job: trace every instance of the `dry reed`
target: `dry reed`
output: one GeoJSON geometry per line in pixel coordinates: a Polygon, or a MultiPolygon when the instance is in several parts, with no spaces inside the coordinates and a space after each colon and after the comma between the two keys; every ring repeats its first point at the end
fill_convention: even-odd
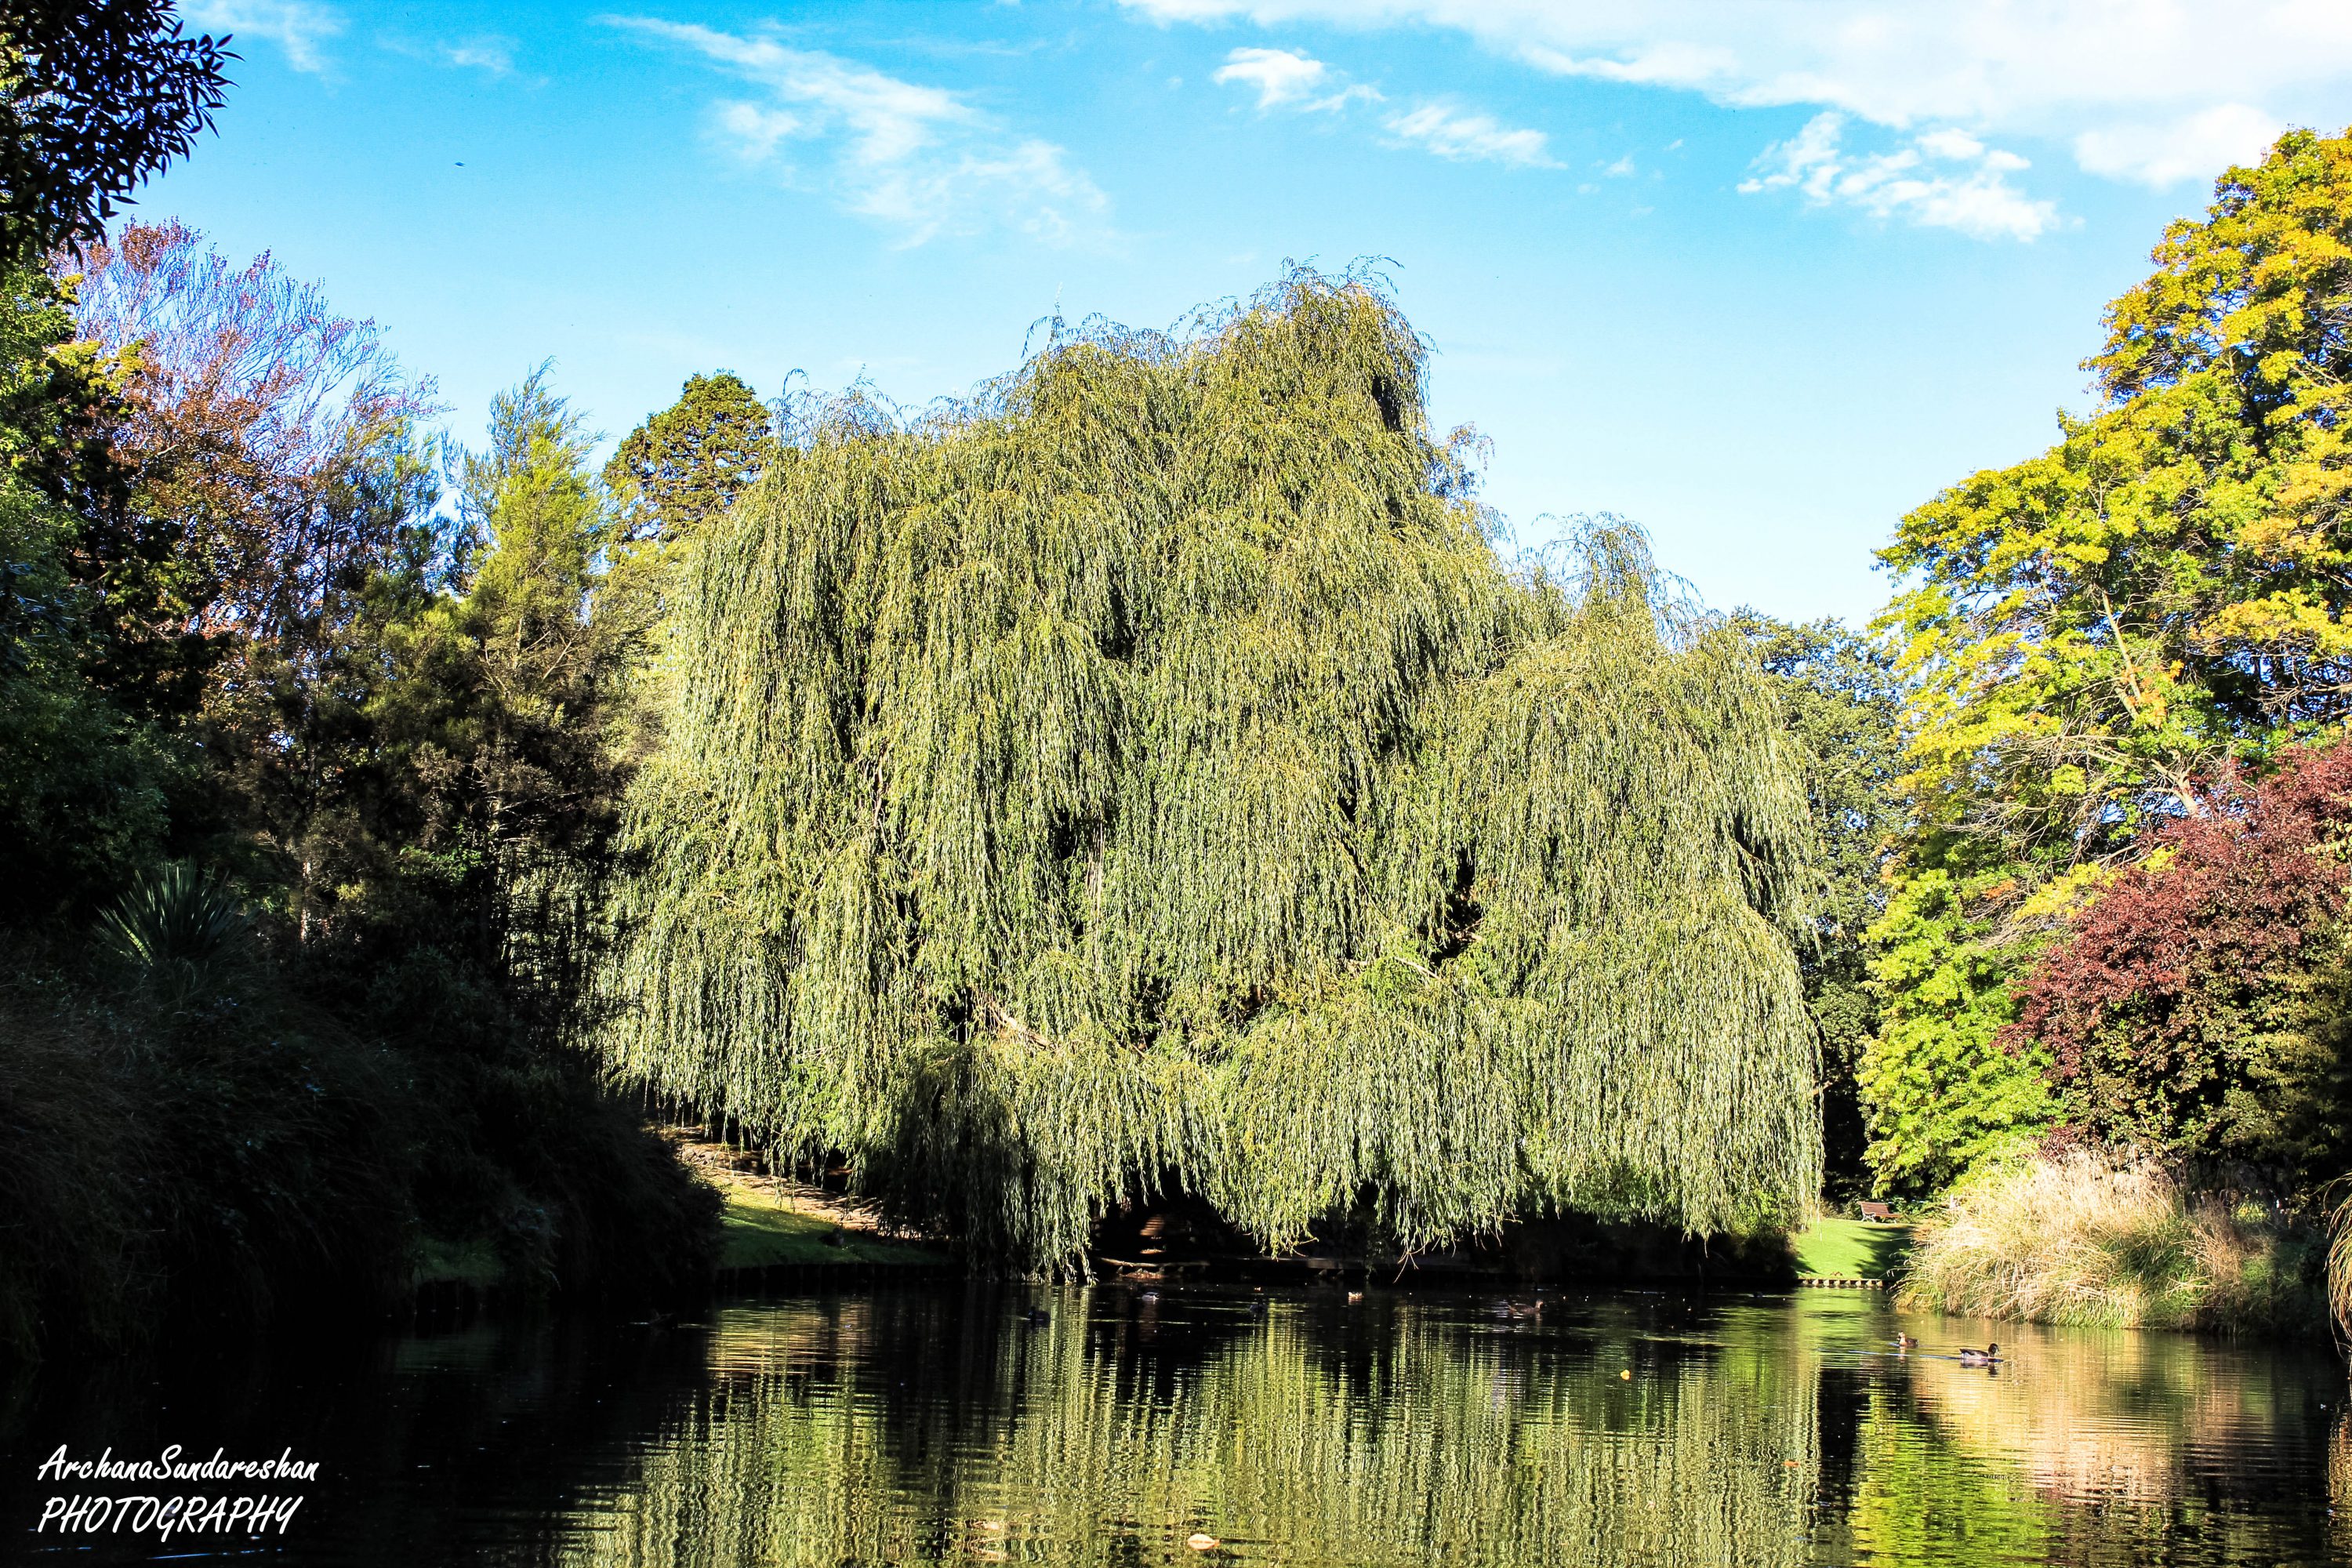
{"type": "Polygon", "coordinates": [[[1901,1291],[1904,1304],[1969,1316],[2066,1324],[2235,1331],[2309,1328],[2318,1321],[2309,1235],[2300,1224],[2229,1193],[2193,1191],[2155,1162],[2074,1149],[1998,1165],[1963,1181],[1923,1229],[1901,1291]]]}

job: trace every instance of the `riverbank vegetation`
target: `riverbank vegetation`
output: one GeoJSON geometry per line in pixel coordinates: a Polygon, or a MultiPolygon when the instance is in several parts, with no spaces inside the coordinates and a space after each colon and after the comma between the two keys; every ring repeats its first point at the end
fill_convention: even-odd
{"type": "Polygon", "coordinates": [[[2323,1236],[2309,1221],[2284,1214],[2267,1195],[2231,1194],[2209,1182],[2190,1186],[2152,1159],[2122,1164],[2108,1153],[2076,1151],[1981,1167],[1958,1184],[1918,1234],[1899,1295],[1902,1304],[1964,1316],[2063,1324],[2251,1332],[2306,1331],[2325,1316],[2323,1236]]]}
{"type": "MultiPolygon", "coordinates": [[[[1859,1066],[1874,1173],[1884,1190],[1926,1195],[1962,1181],[1944,1241],[1922,1248],[1922,1289],[1939,1300],[2077,1300],[2098,1272],[2055,1261],[2047,1280],[1954,1285],[1999,1206],[2015,1202],[2013,1260],[2067,1254],[2027,1245],[2030,1216],[2074,1167],[2056,1155],[2037,1172],[2003,1164],[2042,1140],[2103,1150],[2125,1171],[2164,1161],[2169,1176],[2113,1176],[2085,1190],[2090,1230],[2184,1237],[2208,1206],[2198,1189],[2248,1194],[2316,1227],[2326,1185],[2347,1170],[2342,941],[2347,800],[2344,527],[2347,346],[2338,326],[2352,293],[2352,140],[2294,132],[2257,167],[2226,174],[2205,216],[2175,222],[2155,252],[2156,271],[2108,308],[2105,346],[2088,362],[2101,402],[2039,458],[1971,477],[1906,518],[1882,561],[1907,579],[1884,620],[1904,683],[1905,799],[1873,961],[1882,1021],[1859,1066]]],[[[2134,1264],[2104,1303],[2063,1309],[2126,1320],[2154,1283],[2134,1264]]],[[[2168,1243],[2173,1290],[2197,1290],[2196,1247],[2168,1243]]],[[[2282,1239],[2266,1269],[2289,1271],[2305,1243],[2282,1239]]]]}
{"type": "MultiPolygon", "coordinates": [[[[242,1311],[311,1295],[386,1308],[435,1272],[567,1296],[683,1287],[709,1272],[719,1203],[643,1124],[650,1102],[792,1162],[846,1170],[861,1193],[988,1267],[1082,1270],[1098,1226],[1118,1211],[1194,1200],[1266,1248],[1341,1235],[1415,1250],[1548,1213],[1749,1236],[1871,1193],[1924,1211],[1915,1299],[2072,1321],[2197,1324],[2315,1317],[2330,1186],[2352,1171],[2346,906],[2352,810],[2350,499],[2352,140],[2294,132],[2162,237],[2152,274],[2108,308],[2094,407],[2038,458],[1968,478],[1904,518],[1881,558],[1900,587],[1873,628],[1704,611],[1614,519],[1512,558],[1476,498],[1475,435],[1428,426],[1425,348],[1373,276],[1305,271],[1162,334],[1055,322],[1043,351],[970,399],[908,416],[865,393],[763,403],[730,373],[698,375],[595,466],[599,440],[542,366],[495,402],[478,448],[444,434],[434,388],[313,287],[115,207],[210,124],[229,57],[149,2],[85,34],[9,24],[20,92],[0,270],[0,1180],[26,1218],[0,1231],[0,1345],[133,1338],[182,1300],[242,1311]],[[77,142],[40,116],[138,120],[77,142]],[[40,161],[79,144],[114,149],[100,168],[40,161]]],[[[2352,1305],[2352,1235],[2340,1236],[2336,1291],[2352,1305]]]]}
{"type": "Polygon", "coordinates": [[[19,1351],[58,1336],[133,1337],[165,1316],[236,1315],[278,1299],[337,1300],[347,1311],[393,1308],[431,1257],[487,1250],[509,1289],[591,1294],[688,1281],[710,1249],[710,1204],[564,1037],[610,777],[604,733],[621,660],[580,617],[600,520],[574,419],[534,381],[500,404],[487,449],[456,457],[457,512],[436,508],[440,457],[422,432],[430,389],[404,376],[367,326],[338,318],[264,261],[237,268],[176,226],[131,226],[58,274],[21,268],[2,290],[13,468],[0,506],[10,563],[0,816],[14,853],[0,906],[10,964],[0,1005],[10,1187],[28,1199],[0,1241],[0,1335],[19,1351]]]}

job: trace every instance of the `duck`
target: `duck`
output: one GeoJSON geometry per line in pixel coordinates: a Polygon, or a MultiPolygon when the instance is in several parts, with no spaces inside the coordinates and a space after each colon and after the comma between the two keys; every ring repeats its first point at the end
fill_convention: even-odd
{"type": "Polygon", "coordinates": [[[1037,1307],[1030,1310],[1024,1314],[1026,1321],[1033,1325],[1044,1325],[1051,1322],[1051,1312],[1044,1307],[1037,1307]]]}
{"type": "Polygon", "coordinates": [[[1140,1304],[1149,1305],[1157,1303],[1160,1299],[1160,1292],[1155,1289],[1144,1289],[1137,1295],[1136,1300],[1140,1304]]]}
{"type": "Polygon", "coordinates": [[[1981,1365],[1991,1365],[2000,1362],[1998,1342],[1994,1341],[1982,1350],[1963,1347],[1958,1352],[1958,1358],[1964,1364],[1981,1365]]]}
{"type": "Polygon", "coordinates": [[[1543,1310],[1544,1302],[1539,1297],[1528,1302],[1505,1300],[1497,1303],[1496,1315],[1498,1320],[1527,1320],[1539,1318],[1543,1310]]]}
{"type": "Polygon", "coordinates": [[[1906,1352],[1918,1347],[1919,1342],[1916,1338],[1906,1333],[1899,1331],[1893,1342],[1899,1352],[1906,1352]]]}
{"type": "Polygon", "coordinates": [[[1254,1318],[1265,1318],[1267,1314],[1268,1309],[1266,1300],[1262,1296],[1254,1299],[1249,1310],[1254,1318]]]}
{"type": "Polygon", "coordinates": [[[1346,1298],[1347,1305],[1353,1306],[1362,1304],[1365,1292],[1360,1289],[1348,1291],[1346,1298]]]}

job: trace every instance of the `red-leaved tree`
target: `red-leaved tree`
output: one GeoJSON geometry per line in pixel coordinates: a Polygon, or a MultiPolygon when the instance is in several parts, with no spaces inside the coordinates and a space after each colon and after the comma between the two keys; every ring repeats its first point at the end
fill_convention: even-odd
{"type": "Polygon", "coordinates": [[[2074,1126],[2095,1136],[2166,1152],[2252,1163],[2309,1181],[2342,1174],[2348,1153],[2343,1012],[2348,840],[2352,840],[2352,739],[2295,751],[2274,774],[2255,784],[2231,777],[2203,791],[2200,812],[2160,831],[2156,849],[2083,910],[2070,934],[2044,955],[2018,990],[2022,1010],[2009,1037],[2045,1043],[2074,1126]]]}

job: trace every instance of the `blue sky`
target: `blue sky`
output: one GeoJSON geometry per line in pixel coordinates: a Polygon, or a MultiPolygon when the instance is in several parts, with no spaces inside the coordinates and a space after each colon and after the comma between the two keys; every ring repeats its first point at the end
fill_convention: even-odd
{"type": "Polygon", "coordinates": [[[2165,221],[2203,208],[2213,175],[2292,123],[2340,131],[2352,117],[2352,8],[2336,0],[1031,0],[1025,4],[360,4],[353,0],[184,0],[192,21],[236,33],[244,62],[217,136],[142,195],[145,216],[180,216],[239,258],[267,248],[348,313],[378,320],[409,368],[436,377],[460,437],[478,431],[489,395],[551,355],[559,385],[615,438],[702,369],[730,367],[772,396],[795,369],[824,388],[863,375],[906,405],[959,393],[1017,363],[1033,324],[1055,312],[1152,327],[1268,281],[1289,257],[1333,269],[1374,256],[1432,347],[1434,416],[1490,437],[1487,498],[1533,545],[1556,516],[1607,510],[1638,520],[1712,605],[1864,618],[1886,595],[1870,556],[1903,512],[1977,468],[2016,460],[2049,444],[2059,406],[2081,407],[2102,303],[2137,278],[2165,221]]]}

